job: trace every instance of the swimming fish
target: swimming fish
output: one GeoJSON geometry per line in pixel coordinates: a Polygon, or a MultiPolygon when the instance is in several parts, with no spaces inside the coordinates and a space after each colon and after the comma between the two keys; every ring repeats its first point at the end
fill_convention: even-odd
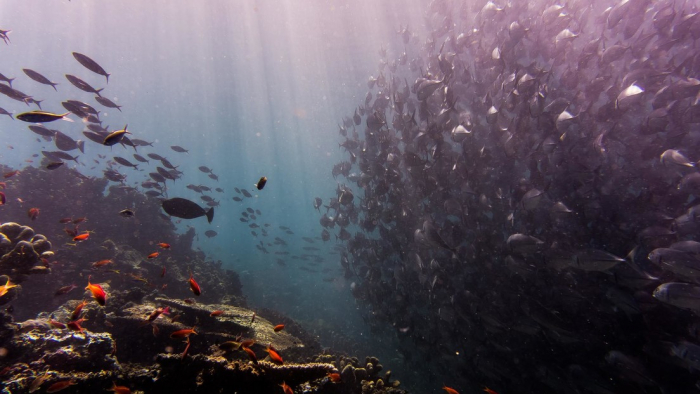
{"type": "Polygon", "coordinates": [[[260,179],[256,185],[256,187],[258,190],[262,190],[265,186],[267,182],[268,178],[264,176],[260,178],[260,179]]]}
{"type": "Polygon", "coordinates": [[[212,222],[214,215],[214,209],[213,207],[206,211],[199,205],[189,200],[182,198],[174,198],[162,201],[162,206],[165,212],[172,216],[173,216],[185,219],[194,219],[202,216],[206,216],[210,224],[212,222]]]}
{"type": "Polygon", "coordinates": [[[89,70],[95,73],[106,77],[107,84],[111,74],[107,73],[100,65],[86,55],[76,52],[72,52],[75,59],[82,65],[89,70]]]}
{"type": "Polygon", "coordinates": [[[26,122],[33,123],[45,123],[54,121],[59,120],[65,120],[70,122],[74,121],[66,116],[71,112],[67,112],[63,114],[57,114],[49,112],[36,110],[22,113],[15,116],[18,119],[26,122]]]}
{"type": "Polygon", "coordinates": [[[193,277],[192,272],[188,281],[191,291],[197,296],[201,295],[201,289],[200,287],[193,277]]]}
{"type": "Polygon", "coordinates": [[[99,305],[104,306],[105,306],[107,295],[103,289],[99,284],[91,284],[90,279],[89,277],[88,282],[88,284],[85,289],[90,290],[92,294],[94,299],[98,302],[99,305]]]}

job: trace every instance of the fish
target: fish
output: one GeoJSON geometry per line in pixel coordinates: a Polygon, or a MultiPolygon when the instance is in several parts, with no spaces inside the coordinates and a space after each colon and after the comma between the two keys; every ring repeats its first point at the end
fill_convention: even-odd
{"type": "Polygon", "coordinates": [[[54,296],[57,296],[64,295],[70,292],[76,288],[78,287],[74,284],[72,284],[70,285],[64,286],[59,288],[54,294],[54,296]]]}
{"type": "MultiPolygon", "coordinates": [[[[183,153],[188,153],[188,150],[185,149],[179,146],[175,145],[170,147],[172,148],[171,149],[176,152],[183,153]]],[[[209,172],[211,172],[210,170],[209,172]]]]}
{"type": "Polygon", "coordinates": [[[153,259],[158,257],[160,253],[158,252],[154,252],[150,254],[147,257],[147,259],[153,259]]]}
{"type": "Polygon", "coordinates": [[[119,215],[125,218],[131,218],[135,216],[135,212],[133,210],[129,209],[124,209],[118,213],[119,215]]]}
{"type": "Polygon", "coordinates": [[[200,287],[193,277],[192,273],[190,273],[190,277],[188,281],[189,286],[194,295],[197,296],[201,295],[201,289],[200,287]]]}
{"type": "Polygon", "coordinates": [[[210,313],[211,318],[212,317],[215,317],[220,316],[224,314],[224,311],[220,310],[216,310],[210,313]]]}
{"type": "Polygon", "coordinates": [[[460,393],[456,390],[452,388],[445,386],[443,386],[442,389],[449,394],[458,394],[460,393]]]}
{"type": "Polygon", "coordinates": [[[278,385],[283,389],[283,393],[286,394],[294,394],[294,393],[291,387],[289,386],[284,382],[282,382],[282,384],[278,385]]]}
{"type": "Polygon", "coordinates": [[[284,324],[281,324],[274,326],[273,330],[276,332],[278,332],[284,329],[285,325],[284,324]]]}
{"type": "Polygon", "coordinates": [[[111,391],[115,393],[116,394],[131,394],[131,389],[125,386],[117,386],[115,381],[114,383],[113,381],[113,385],[111,388],[107,389],[107,391],[111,391]]]}
{"type": "Polygon", "coordinates": [[[37,219],[40,213],[40,209],[38,208],[32,208],[28,210],[28,214],[27,214],[30,220],[31,219],[33,221],[37,219]]]}
{"type": "Polygon", "coordinates": [[[53,162],[46,165],[46,169],[50,170],[54,170],[64,165],[65,163],[61,161],[57,161],[59,162],[53,162]]]}
{"type": "Polygon", "coordinates": [[[58,85],[58,84],[50,81],[50,80],[39,73],[33,70],[26,68],[22,69],[22,70],[27,76],[33,80],[42,84],[49,85],[57,91],[56,85],[58,85]]]}
{"type": "Polygon", "coordinates": [[[185,219],[194,219],[202,216],[206,216],[209,223],[212,222],[214,215],[214,209],[213,207],[206,211],[201,207],[195,203],[189,200],[181,198],[171,198],[173,199],[164,200],[162,203],[163,210],[169,215],[185,219]]]}
{"type": "Polygon", "coordinates": [[[102,267],[109,264],[113,264],[113,261],[110,259],[103,259],[105,260],[101,260],[94,263],[92,265],[93,268],[97,268],[102,267]]]}
{"type": "Polygon", "coordinates": [[[85,289],[90,291],[93,297],[97,303],[101,306],[105,306],[107,297],[107,294],[99,284],[91,284],[89,277],[88,284],[85,289]]]}
{"type": "Polygon", "coordinates": [[[5,285],[0,286],[0,297],[4,297],[9,291],[10,289],[18,287],[19,285],[11,283],[10,279],[8,276],[5,285]]]}
{"type": "Polygon", "coordinates": [[[4,192],[0,192],[0,206],[5,205],[6,203],[6,196],[4,192]]]}
{"type": "Polygon", "coordinates": [[[71,386],[76,385],[78,385],[76,381],[72,379],[68,380],[60,381],[54,383],[47,388],[46,393],[53,393],[61,391],[71,386]]]}
{"type": "Polygon", "coordinates": [[[122,165],[134,168],[134,169],[138,169],[138,165],[134,164],[123,158],[118,156],[116,156],[113,158],[115,162],[122,165]]]}
{"type": "Polygon", "coordinates": [[[15,118],[26,122],[33,123],[45,123],[54,121],[59,120],[63,120],[71,122],[74,121],[66,116],[70,113],[58,114],[37,110],[32,111],[21,113],[15,116],[15,118]]]}
{"type": "Polygon", "coordinates": [[[67,328],[66,324],[62,323],[52,319],[49,319],[49,324],[53,327],[57,329],[65,329],[67,328]]]}
{"type": "Polygon", "coordinates": [[[67,328],[71,330],[72,331],[76,331],[82,333],[84,332],[84,328],[80,325],[88,319],[81,318],[80,319],[66,323],[67,328]]]}
{"type": "Polygon", "coordinates": [[[73,238],[73,241],[77,242],[86,240],[89,238],[90,234],[89,232],[85,232],[85,233],[77,235],[73,238]]]}
{"type": "Polygon", "coordinates": [[[338,383],[342,381],[341,376],[339,373],[335,372],[327,372],[327,376],[331,382],[336,383],[338,383]]]}
{"type": "Polygon", "coordinates": [[[97,102],[102,105],[108,108],[113,108],[118,109],[118,111],[122,112],[121,109],[123,107],[115,103],[109,99],[98,95],[94,97],[97,102]]]}
{"type": "Polygon", "coordinates": [[[83,308],[89,303],[85,300],[82,301],[82,302],[78,304],[71,314],[71,321],[75,321],[79,318],[83,308]]]}
{"type": "Polygon", "coordinates": [[[257,358],[255,352],[248,347],[242,347],[242,349],[248,356],[251,361],[256,365],[258,364],[257,358]]]}
{"type": "Polygon", "coordinates": [[[102,142],[103,145],[108,146],[112,146],[120,143],[125,136],[125,134],[132,134],[127,131],[128,123],[123,129],[114,131],[110,133],[106,136],[102,142]]]}
{"type": "Polygon", "coordinates": [[[195,328],[194,326],[190,329],[186,329],[178,330],[172,333],[171,332],[170,338],[172,339],[176,339],[187,338],[191,335],[197,335],[197,331],[196,333],[195,328]]]}
{"type": "Polygon", "coordinates": [[[100,92],[104,89],[96,89],[91,86],[87,83],[81,79],[73,75],[65,74],[66,79],[74,86],[79,89],[86,92],[96,94],[100,97],[100,92]]]}
{"type": "Polygon", "coordinates": [[[95,73],[100,75],[105,76],[107,84],[111,74],[107,73],[100,65],[86,55],[76,52],[72,52],[73,57],[82,65],[87,69],[95,73]]]}
{"type": "Polygon", "coordinates": [[[0,107],[0,115],[6,115],[10,117],[10,119],[14,120],[14,118],[11,113],[6,110],[5,109],[0,107]]]}
{"type": "Polygon", "coordinates": [[[157,244],[160,248],[165,249],[170,249],[170,244],[166,243],[159,243],[157,244]]]}
{"type": "Polygon", "coordinates": [[[209,238],[215,237],[217,234],[217,232],[212,230],[207,230],[205,233],[205,235],[209,238]]]}
{"type": "Polygon", "coordinates": [[[280,355],[274,350],[270,347],[268,346],[265,350],[268,354],[273,363],[277,364],[278,365],[282,365],[285,363],[284,362],[280,355]]]}
{"type": "Polygon", "coordinates": [[[146,321],[148,322],[152,322],[156,320],[161,314],[169,314],[169,307],[164,307],[166,308],[157,308],[147,317],[146,321]]]}
{"type": "Polygon", "coordinates": [[[267,182],[268,178],[264,176],[260,178],[256,185],[257,190],[262,190],[265,186],[267,182]]]}
{"type": "Polygon", "coordinates": [[[487,387],[484,387],[483,390],[485,392],[488,394],[498,394],[497,392],[487,387]]]}

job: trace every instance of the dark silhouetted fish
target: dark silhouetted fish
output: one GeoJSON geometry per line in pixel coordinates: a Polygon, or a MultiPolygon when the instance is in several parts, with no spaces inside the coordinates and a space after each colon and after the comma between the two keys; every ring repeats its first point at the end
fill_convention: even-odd
{"type": "Polygon", "coordinates": [[[82,65],[89,70],[95,73],[106,77],[107,84],[111,74],[107,73],[100,65],[90,58],[83,54],[76,52],[72,52],[74,58],[82,65]]]}
{"type": "Polygon", "coordinates": [[[99,95],[95,97],[95,100],[102,105],[109,108],[113,108],[118,109],[121,113],[121,106],[118,105],[109,99],[106,98],[99,95]]]}
{"type": "Polygon", "coordinates": [[[81,79],[75,76],[68,74],[64,75],[68,81],[74,86],[79,89],[86,92],[96,94],[100,97],[100,93],[103,89],[98,90],[94,88],[90,85],[81,79]]]}
{"type": "Polygon", "coordinates": [[[42,84],[48,85],[52,87],[57,91],[56,87],[57,83],[51,82],[50,80],[39,73],[33,70],[26,68],[22,69],[22,70],[27,76],[33,80],[42,84]]]}
{"type": "Polygon", "coordinates": [[[162,206],[165,212],[172,216],[173,216],[185,219],[194,219],[202,216],[206,216],[209,223],[212,222],[214,215],[214,208],[211,208],[207,211],[197,204],[189,200],[181,198],[174,198],[162,201],[162,206]]]}

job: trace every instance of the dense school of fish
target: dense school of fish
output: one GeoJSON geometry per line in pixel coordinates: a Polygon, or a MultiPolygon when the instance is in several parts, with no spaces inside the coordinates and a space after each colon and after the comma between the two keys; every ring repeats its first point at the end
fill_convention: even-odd
{"type": "Polygon", "coordinates": [[[425,16],[428,37],[420,37],[405,26],[398,33],[403,44],[397,54],[381,48],[377,75],[369,77],[367,97],[338,127],[348,159],[333,166],[332,173],[341,183],[326,206],[319,197],[312,204],[320,213],[321,237],[327,241],[333,232],[346,249],[340,261],[356,298],[375,323],[394,327],[405,360],[438,381],[450,375],[448,394],[475,388],[508,393],[688,393],[700,391],[700,180],[698,149],[700,145],[700,13],[697,2],[664,0],[468,2],[433,0],[425,16]]]}

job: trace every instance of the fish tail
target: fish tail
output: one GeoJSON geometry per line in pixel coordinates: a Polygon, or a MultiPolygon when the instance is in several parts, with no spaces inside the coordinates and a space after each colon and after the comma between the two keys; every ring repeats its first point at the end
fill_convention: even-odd
{"type": "Polygon", "coordinates": [[[206,213],[207,218],[209,223],[211,223],[214,217],[214,209],[212,206],[206,213]]]}
{"type": "Polygon", "coordinates": [[[104,90],[104,88],[99,89],[95,90],[95,92],[98,96],[102,97],[100,93],[100,92],[104,90]]]}
{"type": "Polygon", "coordinates": [[[106,79],[106,83],[108,84],[109,82],[109,76],[112,74],[108,73],[105,75],[106,79]]]}

